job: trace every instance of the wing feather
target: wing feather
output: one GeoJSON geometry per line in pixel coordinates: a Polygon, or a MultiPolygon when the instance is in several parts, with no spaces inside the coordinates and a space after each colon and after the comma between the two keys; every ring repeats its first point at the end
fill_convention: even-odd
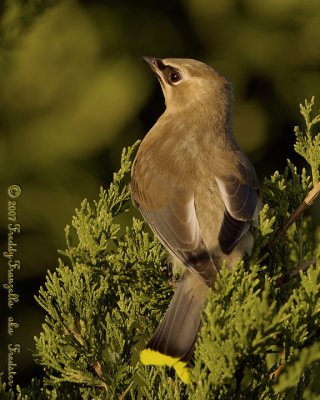
{"type": "Polygon", "coordinates": [[[219,233],[219,243],[225,254],[230,254],[235,246],[237,244],[250,228],[250,221],[253,217],[257,204],[258,197],[255,188],[245,183],[241,183],[239,179],[233,176],[221,178],[216,178],[217,183],[225,206],[224,218],[219,233]]]}
{"type": "Polygon", "coordinates": [[[149,210],[141,206],[139,208],[143,216],[159,239],[171,254],[180,260],[183,264],[194,272],[211,287],[217,273],[216,267],[203,241],[194,205],[194,193],[185,191],[177,191],[167,206],[157,210],[149,210]]]}

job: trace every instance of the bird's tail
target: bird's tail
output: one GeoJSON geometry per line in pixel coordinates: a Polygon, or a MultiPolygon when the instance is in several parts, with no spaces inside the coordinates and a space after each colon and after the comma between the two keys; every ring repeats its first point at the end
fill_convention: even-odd
{"type": "Polygon", "coordinates": [[[193,353],[196,339],[200,324],[200,317],[206,301],[209,288],[206,284],[193,273],[186,269],[181,279],[171,302],[164,317],[155,331],[151,339],[144,350],[140,354],[140,359],[143,364],[148,365],[167,365],[174,368],[182,381],[186,383],[190,381],[188,368],[186,366],[193,353]]]}

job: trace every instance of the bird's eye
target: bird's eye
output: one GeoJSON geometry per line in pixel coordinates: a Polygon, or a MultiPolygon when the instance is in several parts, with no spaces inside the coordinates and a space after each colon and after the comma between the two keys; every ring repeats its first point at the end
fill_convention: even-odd
{"type": "Polygon", "coordinates": [[[175,84],[181,80],[182,78],[182,77],[179,71],[175,70],[171,70],[168,75],[168,77],[169,83],[174,84],[175,84]]]}

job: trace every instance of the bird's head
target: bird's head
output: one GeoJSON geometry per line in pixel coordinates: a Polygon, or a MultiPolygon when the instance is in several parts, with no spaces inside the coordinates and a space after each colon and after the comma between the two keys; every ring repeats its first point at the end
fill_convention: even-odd
{"type": "Polygon", "coordinates": [[[156,75],[161,85],[166,102],[167,110],[174,111],[186,108],[190,105],[202,103],[216,102],[224,98],[228,103],[232,97],[232,90],[231,85],[223,76],[219,74],[213,69],[206,64],[197,60],[180,58],[167,58],[163,59],[151,57],[143,57],[144,61],[148,64],[156,75]]]}

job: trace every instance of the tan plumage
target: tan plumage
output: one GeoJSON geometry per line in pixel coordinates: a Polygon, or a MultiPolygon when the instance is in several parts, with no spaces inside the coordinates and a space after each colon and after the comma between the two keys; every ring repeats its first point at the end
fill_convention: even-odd
{"type": "Polygon", "coordinates": [[[146,348],[187,362],[191,357],[200,322],[200,314],[206,299],[208,288],[214,286],[216,275],[223,260],[227,260],[231,267],[237,259],[250,249],[252,242],[249,226],[257,205],[256,189],[258,182],[254,169],[235,141],[231,128],[233,95],[231,85],[227,80],[205,64],[192,59],[158,59],[147,57],[145,59],[159,79],[166,100],[166,110],[142,141],[132,168],[132,177],[131,188],[133,201],[160,240],[175,259],[187,267],[166,314],[146,348]]]}

